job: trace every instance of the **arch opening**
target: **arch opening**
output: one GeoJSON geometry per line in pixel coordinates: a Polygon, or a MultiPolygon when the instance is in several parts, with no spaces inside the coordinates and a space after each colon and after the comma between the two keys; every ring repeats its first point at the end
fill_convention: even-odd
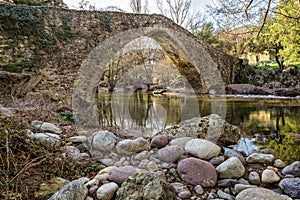
{"type": "MultiPolygon", "coordinates": [[[[224,94],[224,86],[222,78],[216,64],[205,50],[203,46],[195,42],[190,38],[182,34],[170,29],[161,27],[148,27],[146,28],[141,28],[119,33],[101,43],[89,54],[87,58],[82,64],[78,74],[78,78],[74,81],[73,104],[73,110],[79,114],[79,119],[76,123],[79,128],[90,127],[99,127],[95,106],[95,87],[98,83],[102,74],[103,74],[106,66],[115,54],[127,44],[136,39],[142,36],[145,36],[151,38],[156,41],[169,58],[171,59],[181,75],[185,77],[193,88],[195,94],[200,94],[207,93],[210,88],[212,88],[221,94],[224,94]]],[[[225,113],[222,111],[221,115],[225,113]]]]}

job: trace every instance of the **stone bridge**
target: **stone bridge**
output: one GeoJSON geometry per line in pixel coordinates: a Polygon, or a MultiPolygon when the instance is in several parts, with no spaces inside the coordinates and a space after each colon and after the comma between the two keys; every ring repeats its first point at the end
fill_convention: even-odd
{"type": "MultiPolygon", "coordinates": [[[[32,75],[26,81],[13,83],[13,92],[22,95],[32,90],[51,94],[55,93],[69,95],[73,93],[73,86],[82,88],[77,95],[85,95],[87,99],[92,98],[94,87],[99,81],[103,70],[114,54],[130,42],[142,36],[154,39],[161,47],[164,52],[174,63],[179,72],[188,80],[196,93],[207,93],[211,89],[223,93],[225,84],[233,83],[238,64],[238,59],[232,57],[199,40],[192,34],[162,15],[152,15],[115,12],[82,11],[45,7],[16,6],[7,4],[0,4],[0,69],[15,72],[21,72],[32,75]]],[[[2,89],[2,93],[9,92],[2,89]]]]}

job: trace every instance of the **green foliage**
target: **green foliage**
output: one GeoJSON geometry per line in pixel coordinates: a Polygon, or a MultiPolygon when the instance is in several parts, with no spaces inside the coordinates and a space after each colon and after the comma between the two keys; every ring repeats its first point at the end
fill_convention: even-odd
{"type": "Polygon", "coordinates": [[[282,44],[283,48],[280,52],[280,55],[290,60],[295,61],[299,61],[300,53],[300,12],[299,8],[300,6],[300,2],[297,0],[286,1],[282,0],[280,3],[278,10],[279,10],[278,14],[276,14],[275,19],[275,21],[271,28],[279,34],[278,41],[282,44]]]}
{"type": "Polygon", "coordinates": [[[49,8],[45,7],[41,8],[24,6],[11,6],[5,5],[0,7],[0,30],[5,36],[13,41],[11,46],[17,46],[18,43],[26,38],[29,40],[29,44],[34,47],[35,54],[38,55],[41,51],[52,52],[56,50],[57,46],[57,41],[61,41],[68,40],[74,36],[74,33],[69,24],[71,20],[68,16],[60,16],[61,23],[60,27],[55,24],[46,25],[44,19],[51,15],[49,8]],[[47,27],[50,26],[50,32],[47,27]]]}
{"type": "Polygon", "coordinates": [[[278,68],[278,64],[276,62],[269,60],[271,61],[261,61],[257,63],[254,67],[257,68],[278,68]]]}
{"type": "Polygon", "coordinates": [[[74,123],[78,117],[76,114],[70,111],[65,111],[60,113],[60,117],[61,121],[66,122],[70,122],[74,123]]]}
{"type": "Polygon", "coordinates": [[[212,22],[207,22],[204,17],[199,16],[199,18],[197,22],[193,24],[191,23],[189,28],[191,32],[195,35],[201,40],[221,50],[225,47],[224,46],[223,42],[218,39],[218,37],[215,32],[214,26],[212,22]]]}
{"type": "Polygon", "coordinates": [[[33,70],[33,65],[32,61],[28,60],[23,60],[23,61],[15,63],[2,66],[0,66],[0,70],[6,71],[14,73],[21,73],[25,70],[29,72],[32,72],[33,70]]]}
{"type": "Polygon", "coordinates": [[[300,52],[300,20],[299,1],[295,0],[290,1],[280,1],[277,11],[275,15],[269,17],[266,22],[264,29],[260,33],[259,37],[252,40],[249,46],[251,52],[262,53],[268,51],[270,55],[274,57],[280,67],[283,69],[284,65],[283,60],[288,60],[292,62],[299,62],[300,52]]]}
{"type": "Polygon", "coordinates": [[[283,137],[283,139],[279,139],[269,140],[269,141],[266,145],[262,146],[266,148],[270,148],[274,149],[277,154],[278,157],[282,159],[285,163],[289,164],[295,161],[300,159],[300,150],[299,146],[300,142],[295,141],[295,139],[288,133],[284,133],[286,134],[281,134],[281,137],[283,137]]]}
{"type": "Polygon", "coordinates": [[[109,17],[106,13],[105,16],[104,14],[101,20],[101,23],[104,28],[109,32],[112,32],[111,24],[109,23],[111,23],[110,20],[110,15],[109,17]]]}
{"type": "Polygon", "coordinates": [[[93,172],[99,172],[102,168],[103,170],[103,166],[98,163],[97,164],[94,160],[91,164],[83,169],[83,175],[85,176],[92,173],[93,172]]]}
{"type": "Polygon", "coordinates": [[[223,43],[219,41],[215,33],[214,32],[214,28],[212,23],[210,22],[204,22],[201,26],[199,30],[198,32],[197,30],[196,36],[203,41],[214,46],[219,49],[222,49],[223,45],[223,43]]]}

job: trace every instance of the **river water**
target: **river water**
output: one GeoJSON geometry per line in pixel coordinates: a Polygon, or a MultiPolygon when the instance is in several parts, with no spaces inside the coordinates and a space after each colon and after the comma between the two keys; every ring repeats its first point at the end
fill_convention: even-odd
{"type": "Polygon", "coordinates": [[[234,148],[241,150],[248,154],[260,148],[265,147],[273,148],[281,159],[288,163],[290,163],[296,160],[300,160],[300,139],[299,135],[300,131],[300,98],[280,98],[272,96],[193,96],[176,94],[162,95],[154,96],[146,93],[136,92],[131,94],[115,93],[111,94],[103,93],[99,94],[98,98],[99,120],[101,126],[116,126],[123,130],[141,130],[146,136],[150,136],[159,131],[183,121],[194,117],[205,116],[213,113],[222,116],[228,122],[241,128],[246,134],[234,148]]]}

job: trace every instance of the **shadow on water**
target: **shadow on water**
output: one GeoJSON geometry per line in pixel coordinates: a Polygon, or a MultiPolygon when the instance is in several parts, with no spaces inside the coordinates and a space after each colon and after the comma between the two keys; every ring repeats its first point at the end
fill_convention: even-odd
{"type": "MultiPolygon", "coordinates": [[[[300,99],[293,99],[233,97],[226,97],[226,120],[230,123],[238,126],[247,133],[247,138],[242,139],[236,148],[244,151],[248,154],[261,147],[269,147],[275,150],[280,158],[288,163],[296,160],[300,160],[300,111],[300,99]]],[[[101,127],[110,126],[116,126],[121,129],[140,130],[148,136],[170,126],[177,124],[182,121],[195,117],[204,116],[211,114],[212,101],[217,101],[217,99],[204,96],[164,95],[155,96],[141,91],[136,91],[131,94],[115,93],[111,94],[107,93],[99,93],[98,100],[99,120],[101,127]]]]}

